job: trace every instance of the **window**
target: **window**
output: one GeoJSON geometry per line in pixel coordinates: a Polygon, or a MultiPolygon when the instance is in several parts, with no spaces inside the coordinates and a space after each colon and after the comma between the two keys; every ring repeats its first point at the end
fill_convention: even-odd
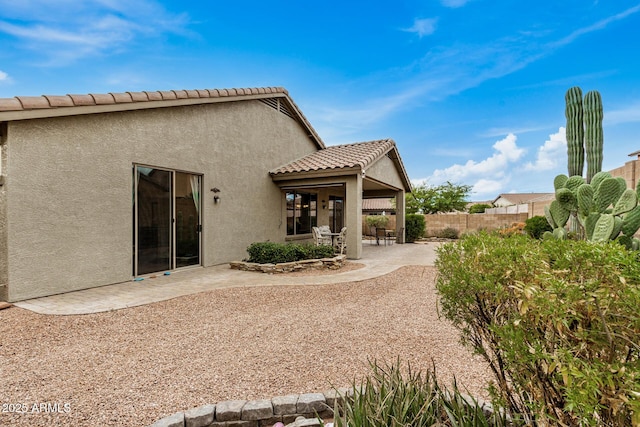
{"type": "Polygon", "coordinates": [[[287,216],[287,235],[310,234],[312,227],[317,226],[317,194],[297,192],[286,192],[287,216]]]}

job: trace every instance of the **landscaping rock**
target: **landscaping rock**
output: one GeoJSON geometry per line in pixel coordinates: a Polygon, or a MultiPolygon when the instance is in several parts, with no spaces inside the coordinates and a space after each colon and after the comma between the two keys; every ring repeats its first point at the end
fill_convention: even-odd
{"type": "Polygon", "coordinates": [[[183,412],[180,412],[161,419],[157,421],[149,427],[184,427],[185,416],[183,412]]]}
{"type": "Polygon", "coordinates": [[[215,416],[215,421],[235,421],[241,419],[242,409],[247,402],[244,400],[232,400],[230,401],[225,401],[217,403],[216,407],[215,416]]]}
{"type": "Polygon", "coordinates": [[[246,402],[242,409],[241,420],[256,420],[267,419],[273,417],[273,408],[272,404],[270,400],[254,400],[246,402]]]}
{"type": "Polygon", "coordinates": [[[319,413],[331,408],[327,406],[324,395],[321,393],[308,393],[306,394],[302,394],[299,396],[296,408],[296,412],[302,414],[315,413],[319,413]]]}
{"type": "Polygon", "coordinates": [[[190,409],[184,413],[185,427],[203,427],[208,426],[214,421],[214,417],[216,406],[214,405],[206,405],[199,407],[190,409]]]}
{"type": "Polygon", "coordinates": [[[298,395],[289,395],[285,396],[280,396],[272,398],[272,402],[273,410],[274,415],[279,415],[292,414],[296,412],[297,403],[298,399],[298,395]]]}

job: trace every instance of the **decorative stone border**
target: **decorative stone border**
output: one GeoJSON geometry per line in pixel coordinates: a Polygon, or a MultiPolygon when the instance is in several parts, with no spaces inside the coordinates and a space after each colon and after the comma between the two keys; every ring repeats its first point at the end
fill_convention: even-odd
{"type": "Polygon", "coordinates": [[[314,269],[325,269],[323,268],[334,270],[341,268],[344,264],[346,260],[346,255],[338,255],[332,258],[313,259],[282,263],[273,264],[269,263],[265,264],[252,263],[240,261],[235,261],[230,263],[230,268],[245,271],[254,271],[266,273],[281,273],[307,270],[314,269]]]}
{"type": "Polygon", "coordinates": [[[271,427],[276,423],[292,424],[298,427],[312,427],[321,425],[316,417],[323,419],[334,417],[333,407],[342,407],[345,396],[351,396],[354,390],[347,388],[341,388],[321,393],[312,393],[282,396],[261,400],[238,400],[224,401],[195,408],[160,419],[148,427],[271,427]]]}

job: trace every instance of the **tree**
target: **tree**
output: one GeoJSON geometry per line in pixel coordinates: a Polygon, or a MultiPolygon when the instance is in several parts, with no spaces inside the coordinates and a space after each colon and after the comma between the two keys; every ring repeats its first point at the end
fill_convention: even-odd
{"type": "Polygon", "coordinates": [[[479,213],[484,213],[486,209],[488,209],[494,207],[490,204],[483,203],[479,203],[471,206],[468,211],[470,214],[479,213]]]}
{"type": "Polygon", "coordinates": [[[413,192],[406,195],[406,212],[411,213],[421,212],[424,214],[430,214],[443,212],[464,211],[466,207],[468,194],[469,194],[473,186],[465,185],[459,185],[447,182],[438,186],[428,186],[424,184],[414,187],[413,192]]]}

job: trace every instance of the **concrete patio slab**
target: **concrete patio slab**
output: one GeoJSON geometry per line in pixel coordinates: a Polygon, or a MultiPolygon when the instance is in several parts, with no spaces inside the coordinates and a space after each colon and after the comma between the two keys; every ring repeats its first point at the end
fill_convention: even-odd
{"type": "Polygon", "coordinates": [[[132,281],[45,297],[16,302],[15,306],[41,314],[58,315],[70,315],[87,314],[108,311],[143,305],[215,289],[234,287],[287,285],[316,285],[366,280],[386,274],[406,265],[433,265],[436,257],[435,249],[440,243],[397,244],[377,246],[364,242],[362,258],[354,262],[364,264],[363,268],[346,272],[327,275],[291,276],[240,271],[230,269],[228,264],[205,268],[201,267],[173,272],[169,275],[158,274],[153,278],[148,277],[141,281],[132,281]]]}

